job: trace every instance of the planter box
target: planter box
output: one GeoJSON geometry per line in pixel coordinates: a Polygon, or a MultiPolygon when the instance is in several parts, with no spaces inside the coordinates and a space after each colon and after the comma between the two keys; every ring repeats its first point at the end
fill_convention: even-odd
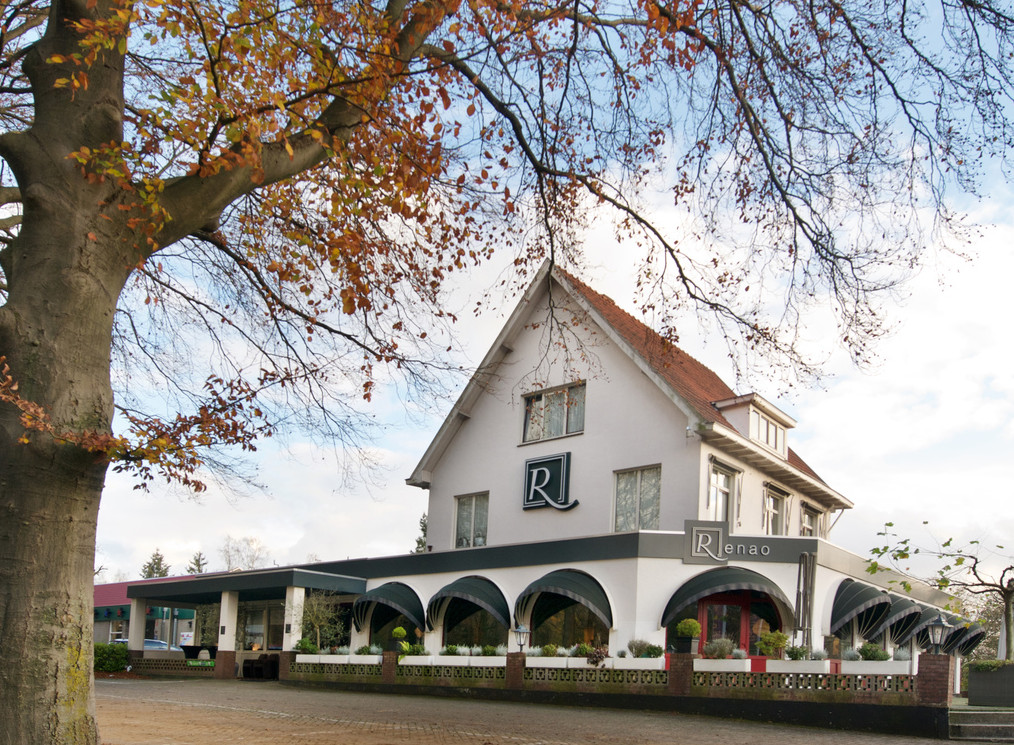
{"type": "Polygon", "coordinates": [[[433,664],[447,666],[460,666],[464,667],[470,665],[471,656],[462,655],[438,655],[433,658],[433,664]]]}
{"type": "Polygon", "coordinates": [[[613,667],[620,670],[663,670],[665,667],[665,656],[656,658],[636,658],[628,657],[615,659],[613,667]]]}
{"type": "Polygon", "coordinates": [[[693,661],[693,667],[694,671],[712,672],[750,672],[751,668],[751,661],[749,658],[743,659],[713,659],[695,658],[693,661]]]}
{"type": "Polygon", "coordinates": [[[349,659],[350,664],[365,664],[378,665],[382,664],[382,655],[378,655],[368,654],[366,655],[350,654],[349,659]]]}
{"type": "Polygon", "coordinates": [[[348,664],[350,660],[350,655],[330,654],[317,655],[320,659],[316,661],[326,664],[348,664]]]}
{"type": "Polygon", "coordinates": [[[569,658],[563,657],[526,657],[526,667],[535,668],[566,668],[569,658]]]}
{"type": "Polygon", "coordinates": [[[986,706],[1009,707],[1014,706],[1014,666],[1008,665],[994,671],[981,672],[969,670],[968,687],[968,703],[972,706],[986,706]]]}
{"type": "Polygon", "coordinates": [[[433,665],[434,656],[430,655],[406,655],[400,659],[397,664],[402,665],[429,666],[433,665]]]}
{"type": "Polygon", "coordinates": [[[910,661],[851,661],[841,660],[841,674],[875,675],[906,675],[911,674],[912,665],[910,661]]]}
{"type": "Polygon", "coordinates": [[[506,667],[507,656],[473,656],[471,659],[471,667],[506,667]]]}
{"type": "Polygon", "coordinates": [[[321,655],[317,654],[310,654],[296,653],[296,663],[317,663],[321,662],[321,655]]]}
{"type": "Polygon", "coordinates": [[[801,660],[797,661],[789,660],[780,660],[768,659],[767,664],[766,671],[772,673],[805,674],[826,674],[830,673],[830,660],[801,660]]]}
{"type": "Polygon", "coordinates": [[[585,657],[569,658],[563,658],[567,662],[566,667],[569,669],[613,669],[614,658],[607,658],[599,665],[593,665],[588,663],[585,657]]]}

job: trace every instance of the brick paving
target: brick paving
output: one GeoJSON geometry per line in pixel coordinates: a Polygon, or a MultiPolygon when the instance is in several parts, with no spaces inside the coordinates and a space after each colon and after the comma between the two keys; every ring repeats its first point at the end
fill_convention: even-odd
{"type": "Polygon", "coordinates": [[[285,686],[272,682],[197,680],[101,680],[96,681],[97,714],[102,745],[275,745],[280,742],[313,745],[336,742],[345,745],[437,745],[466,743],[474,745],[702,745],[927,745],[938,740],[824,730],[797,726],[749,722],[664,712],[648,712],[481,701],[405,695],[358,693],[285,686]]]}

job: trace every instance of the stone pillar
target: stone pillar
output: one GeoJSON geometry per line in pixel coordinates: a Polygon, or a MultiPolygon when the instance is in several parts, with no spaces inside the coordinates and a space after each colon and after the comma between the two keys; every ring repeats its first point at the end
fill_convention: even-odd
{"type": "Polygon", "coordinates": [[[508,652],[506,662],[506,674],[505,687],[508,689],[520,690],[524,688],[524,674],[526,667],[526,654],[522,652],[508,652]]]}
{"type": "Polygon", "coordinates": [[[293,651],[283,651],[279,653],[279,680],[290,680],[290,667],[295,661],[296,653],[293,651]]]}
{"type": "Polygon", "coordinates": [[[396,675],[399,653],[394,651],[384,651],[382,657],[382,682],[386,684],[392,684],[396,683],[396,675]]]}
{"type": "Polygon", "coordinates": [[[668,679],[668,694],[675,696],[685,696],[689,695],[692,683],[693,671],[693,660],[697,655],[692,654],[674,653],[667,655],[668,679]]]}
{"type": "Polygon", "coordinates": [[[221,679],[232,679],[237,677],[236,664],[236,638],[238,614],[238,591],[222,591],[219,622],[218,649],[215,660],[215,677],[221,679]]]}
{"type": "Polygon", "coordinates": [[[293,649],[295,644],[302,636],[301,632],[303,611],[303,604],[305,597],[305,588],[289,586],[286,590],[284,621],[284,629],[282,645],[282,651],[289,651],[293,649]]]}
{"type": "Polygon", "coordinates": [[[143,651],[147,612],[147,601],[143,598],[131,598],[130,615],[128,629],[128,650],[143,651]]]}
{"type": "Polygon", "coordinates": [[[919,656],[918,665],[918,674],[916,678],[917,694],[920,704],[932,706],[950,706],[955,674],[954,660],[950,655],[942,654],[930,654],[924,653],[919,656]]]}

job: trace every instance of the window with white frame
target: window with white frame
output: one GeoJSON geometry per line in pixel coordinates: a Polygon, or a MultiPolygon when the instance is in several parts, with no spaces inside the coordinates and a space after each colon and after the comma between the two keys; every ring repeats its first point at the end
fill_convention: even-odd
{"type": "Polygon", "coordinates": [[[808,536],[819,537],[820,513],[808,505],[803,504],[801,509],[800,524],[800,536],[808,536]]]}
{"type": "Polygon", "coordinates": [[[489,493],[482,493],[456,497],[455,522],[455,548],[462,548],[486,546],[487,532],[489,493]]]}
{"type": "Polygon", "coordinates": [[[787,531],[789,494],[773,486],[767,485],[764,492],[763,513],[763,527],[766,535],[785,535],[787,531]]]}
{"type": "Polygon", "coordinates": [[[753,435],[754,439],[781,454],[785,454],[785,428],[763,414],[756,410],[752,410],[751,415],[753,435]]]}
{"type": "Polygon", "coordinates": [[[659,529],[660,499],[660,486],[661,466],[641,468],[615,473],[615,504],[614,531],[655,530],[659,529]]]}
{"type": "Polygon", "coordinates": [[[731,522],[734,507],[736,475],[734,471],[713,463],[710,472],[710,479],[708,495],[707,513],[708,519],[718,521],[731,522]]]}
{"type": "Polygon", "coordinates": [[[585,398],[585,384],[582,382],[525,396],[525,419],[523,441],[529,442],[553,438],[582,432],[584,428],[585,398]]]}

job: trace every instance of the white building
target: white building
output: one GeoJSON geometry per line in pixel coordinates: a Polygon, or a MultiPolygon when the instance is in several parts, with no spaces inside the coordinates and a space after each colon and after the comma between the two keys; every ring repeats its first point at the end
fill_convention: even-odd
{"type": "MultiPolygon", "coordinates": [[[[794,419],[757,394],[738,394],[711,371],[572,276],[547,265],[537,275],[407,482],[429,491],[427,553],[326,563],[251,574],[247,579],[218,575],[130,593],[183,604],[221,592],[226,613],[219,650],[233,648],[238,607],[287,598],[286,620],[305,590],[291,583],[343,593],[351,604],[355,626],[350,645],[387,644],[393,627],[401,626],[434,653],[447,644],[509,644],[508,629],[523,623],[533,631],[532,644],[606,644],[614,654],[634,638],[669,647],[677,620],[693,616],[704,626],[701,644],[722,635],[755,656],[760,633],[780,628],[798,645],[839,650],[867,641],[918,649],[926,626],[949,598],[923,587],[906,597],[891,575],[867,575],[865,560],[828,542],[836,515],[853,504],[823,481],[789,446],[794,419]]],[[[982,637],[981,629],[956,618],[945,649],[967,653],[982,637]]],[[[253,612],[265,635],[289,649],[299,630],[266,629],[272,620],[253,612]]]]}

